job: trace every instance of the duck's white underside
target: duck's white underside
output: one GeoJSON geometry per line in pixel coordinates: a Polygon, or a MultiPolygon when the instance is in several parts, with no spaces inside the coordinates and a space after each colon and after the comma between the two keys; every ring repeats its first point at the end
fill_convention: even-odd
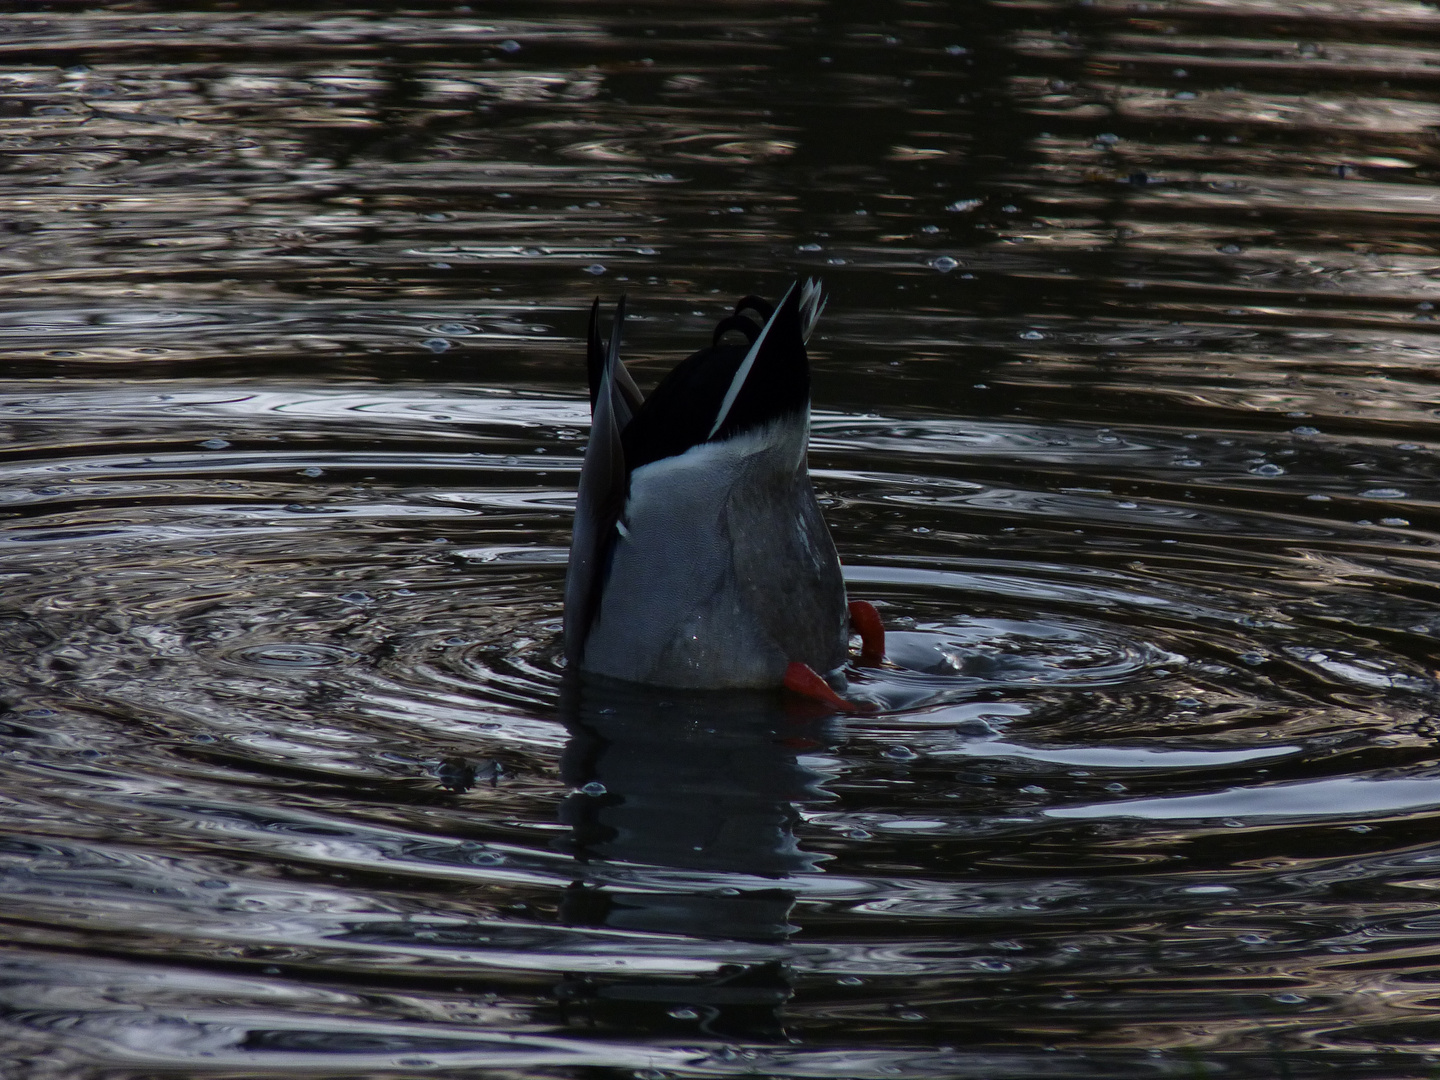
{"type": "Polygon", "coordinates": [[[823,673],[843,664],[848,640],[845,594],[838,559],[809,481],[806,459],[808,411],[731,439],[698,445],[683,453],[635,469],[597,619],[589,631],[581,665],[584,670],[634,682],[681,687],[772,687],[780,684],[790,661],[800,661],[823,673]]]}

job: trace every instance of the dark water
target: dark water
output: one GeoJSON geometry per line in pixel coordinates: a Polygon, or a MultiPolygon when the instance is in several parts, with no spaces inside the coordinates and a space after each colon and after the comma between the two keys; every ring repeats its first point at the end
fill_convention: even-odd
{"type": "Polygon", "coordinates": [[[0,4],[0,703],[0,1072],[18,1078],[291,1077],[1425,1077],[1440,1074],[1437,403],[1440,12],[1420,2],[1174,2],[509,4],[19,3],[0,4]],[[629,358],[644,386],[697,344],[734,297],[822,274],[832,296],[815,341],[814,471],[854,594],[882,606],[899,669],[855,678],[884,711],[861,720],[816,716],[771,698],[565,691],[558,636],[570,513],[587,422],[579,341],[591,297],[630,294],[629,358]]]}

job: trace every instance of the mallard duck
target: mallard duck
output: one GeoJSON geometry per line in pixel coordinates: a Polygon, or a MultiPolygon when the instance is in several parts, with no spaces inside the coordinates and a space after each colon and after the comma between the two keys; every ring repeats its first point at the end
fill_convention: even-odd
{"type": "Polygon", "coordinates": [[[681,688],[765,688],[785,686],[848,708],[825,680],[846,662],[852,618],[872,660],[884,651],[875,608],[862,602],[848,604],[839,561],[811,484],[807,464],[810,406],[810,373],[805,343],[825,303],[815,280],[791,286],[777,306],[748,295],[716,326],[709,345],[680,362],[645,399],[618,356],[626,300],[618,303],[607,346],[600,341],[598,297],[591,309],[587,354],[592,426],[580,480],[565,596],[564,642],[568,667],[631,682],[681,688]]]}

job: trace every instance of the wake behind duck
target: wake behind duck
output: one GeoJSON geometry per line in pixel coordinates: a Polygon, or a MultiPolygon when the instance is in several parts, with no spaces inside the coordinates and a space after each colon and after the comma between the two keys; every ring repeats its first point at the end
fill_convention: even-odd
{"type": "Polygon", "coordinates": [[[873,606],[847,603],[840,563],[808,477],[810,373],[805,344],[825,302],[814,280],[790,288],[775,308],[756,296],[745,297],[716,328],[710,344],[678,364],[645,399],[618,356],[625,302],[618,304],[607,347],[600,342],[598,298],[592,308],[586,354],[593,423],[581,473],[565,598],[565,654],[570,667],[636,683],[683,688],[760,688],[788,686],[847,707],[816,673],[835,673],[847,659],[851,616],[863,633],[867,658],[883,653],[883,635],[873,606]],[[724,340],[733,331],[745,337],[744,345],[724,340]]]}

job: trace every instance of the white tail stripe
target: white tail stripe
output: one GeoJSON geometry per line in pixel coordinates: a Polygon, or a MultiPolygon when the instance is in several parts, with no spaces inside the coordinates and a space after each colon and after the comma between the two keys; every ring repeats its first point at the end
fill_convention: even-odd
{"type": "Polygon", "coordinates": [[[723,400],[715,421],[706,437],[707,440],[713,437],[722,425],[740,392],[768,333],[795,287],[792,283],[741,363],[723,400]]]}

